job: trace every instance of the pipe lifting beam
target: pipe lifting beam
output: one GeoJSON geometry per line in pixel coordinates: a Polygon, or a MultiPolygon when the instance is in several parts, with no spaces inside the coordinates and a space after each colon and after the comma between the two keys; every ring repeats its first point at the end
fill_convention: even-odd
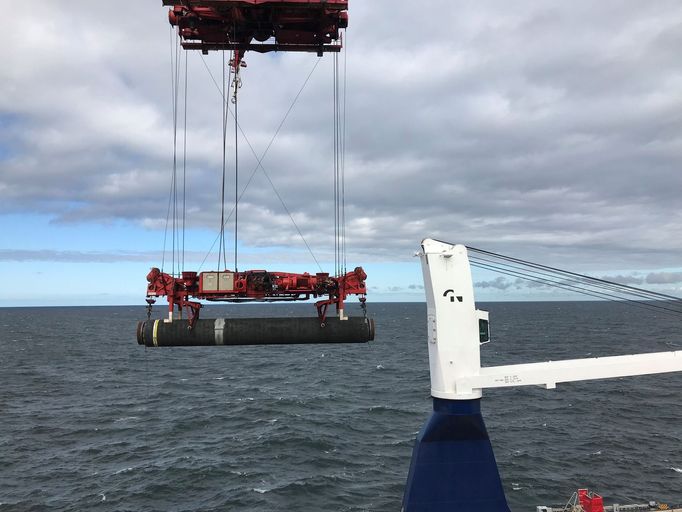
{"type": "Polygon", "coordinates": [[[359,295],[364,310],[366,290],[365,280],[367,276],[362,267],[356,267],[353,271],[334,278],[327,273],[301,274],[255,270],[240,272],[227,271],[183,272],[179,278],[163,272],[153,267],[147,276],[147,300],[151,305],[157,297],[166,296],[169,307],[168,321],[174,321],[173,314],[176,306],[181,318],[183,309],[187,309],[190,329],[197,322],[202,304],[196,300],[231,302],[262,301],[266,302],[307,300],[313,298],[323,298],[315,303],[318,314],[318,323],[325,323],[327,319],[327,310],[330,305],[335,305],[338,318],[345,321],[344,306],[348,295],[359,295]]]}

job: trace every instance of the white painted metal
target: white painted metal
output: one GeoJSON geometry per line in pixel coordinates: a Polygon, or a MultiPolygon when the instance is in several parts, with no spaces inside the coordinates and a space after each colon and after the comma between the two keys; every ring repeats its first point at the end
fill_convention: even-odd
{"type": "Polygon", "coordinates": [[[427,318],[432,396],[447,399],[472,399],[481,397],[482,389],[529,385],[541,385],[551,390],[557,383],[682,371],[682,351],[556,361],[481,368],[480,361],[479,319],[488,319],[488,313],[475,308],[473,285],[466,247],[427,239],[422,242],[421,258],[427,302],[427,318]]]}
{"type": "Polygon", "coordinates": [[[428,239],[422,242],[421,258],[427,302],[428,341],[431,381],[431,394],[435,397],[449,399],[473,399],[481,397],[481,390],[470,389],[467,393],[458,392],[455,387],[458,378],[478,376],[480,369],[479,326],[478,317],[487,318],[487,313],[476,311],[475,306],[471,274],[466,247],[462,245],[452,245],[428,239]]]}
{"type": "Polygon", "coordinates": [[[682,351],[664,352],[606,357],[555,361],[481,368],[478,376],[464,376],[456,379],[456,389],[464,393],[468,393],[472,389],[493,388],[528,385],[540,385],[552,390],[559,383],[611,378],[682,371],[682,351]]]}
{"type": "Polygon", "coordinates": [[[216,318],[214,323],[214,327],[215,345],[224,345],[224,340],[225,322],[226,324],[225,318],[216,318]]]}

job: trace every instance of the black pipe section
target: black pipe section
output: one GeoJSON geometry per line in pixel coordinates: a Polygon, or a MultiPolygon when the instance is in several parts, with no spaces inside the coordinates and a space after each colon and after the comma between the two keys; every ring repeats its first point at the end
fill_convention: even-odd
{"type": "Polygon", "coordinates": [[[198,319],[191,330],[187,320],[176,320],[167,323],[163,319],[138,322],[137,337],[138,344],[153,347],[209,346],[236,345],[301,344],[358,343],[365,343],[374,339],[374,320],[369,318],[353,317],[342,321],[335,317],[326,319],[323,328],[318,317],[301,317],[297,318],[238,318],[198,319]]]}

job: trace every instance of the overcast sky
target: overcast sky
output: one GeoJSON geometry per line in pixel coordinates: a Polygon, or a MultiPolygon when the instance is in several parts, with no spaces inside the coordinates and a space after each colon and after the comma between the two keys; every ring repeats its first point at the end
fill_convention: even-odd
{"type": "MultiPolygon", "coordinates": [[[[347,114],[346,195],[349,266],[364,265],[369,273],[370,300],[421,300],[421,273],[413,253],[427,235],[596,275],[608,276],[678,294],[682,286],[682,58],[682,4],[678,1],[425,1],[351,0],[347,47],[347,114]]],[[[161,263],[172,161],[171,32],[160,0],[119,5],[91,0],[50,1],[13,2],[0,53],[0,272],[5,290],[0,305],[142,303],[147,268],[161,263]]],[[[322,266],[331,271],[333,240],[332,178],[332,57],[323,57],[262,163],[322,266]]],[[[197,270],[216,236],[220,215],[221,97],[206,68],[220,81],[221,55],[188,55],[187,266],[197,270]]],[[[241,126],[255,152],[261,155],[304,81],[318,60],[314,54],[247,54],[239,105],[241,126]]],[[[317,272],[317,267],[264,174],[257,170],[240,206],[240,267],[317,272]]],[[[526,289],[496,275],[476,274],[480,299],[543,298],[542,291],[526,289]]],[[[240,143],[242,185],[256,168],[255,159],[243,137],[240,143]]],[[[213,254],[202,270],[217,266],[213,254]]]]}

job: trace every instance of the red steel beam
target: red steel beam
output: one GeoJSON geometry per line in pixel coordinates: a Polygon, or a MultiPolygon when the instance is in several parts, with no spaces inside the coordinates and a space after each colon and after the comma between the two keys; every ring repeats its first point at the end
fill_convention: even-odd
{"type": "Polygon", "coordinates": [[[208,272],[182,272],[182,277],[175,277],[154,267],[147,276],[147,296],[151,303],[157,297],[166,296],[169,306],[170,319],[176,307],[181,312],[184,308],[189,311],[190,326],[198,320],[201,303],[197,300],[234,302],[255,301],[294,301],[327,296],[315,303],[321,323],[325,321],[328,306],[335,304],[337,311],[343,312],[345,301],[349,295],[359,295],[361,303],[365,302],[366,288],[365,281],[367,276],[362,267],[358,267],[342,276],[332,277],[327,273],[301,274],[255,270],[243,272],[222,271],[208,272]]]}
{"type": "Polygon", "coordinates": [[[164,4],[172,7],[169,12],[170,25],[177,26],[185,49],[199,49],[205,52],[213,50],[250,50],[262,53],[273,51],[313,52],[319,55],[325,52],[338,52],[341,48],[340,30],[348,26],[348,0],[163,0],[164,4]]]}
{"type": "Polygon", "coordinates": [[[341,51],[342,45],[314,45],[292,44],[270,44],[264,43],[260,44],[252,43],[248,44],[236,43],[205,43],[185,42],[181,44],[185,50],[200,50],[205,53],[209,51],[232,50],[253,51],[258,53],[277,52],[283,51],[290,52],[312,52],[325,53],[332,52],[337,53],[341,51]]]}
{"type": "Polygon", "coordinates": [[[163,6],[207,7],[216,8],[226,8],[236,6],[240,7],[245,6],[267,6],[290,7],[313,6],[321,6],[326,9],[341,10],[348,10],[348,0],[163,0],[163,6]]]}

